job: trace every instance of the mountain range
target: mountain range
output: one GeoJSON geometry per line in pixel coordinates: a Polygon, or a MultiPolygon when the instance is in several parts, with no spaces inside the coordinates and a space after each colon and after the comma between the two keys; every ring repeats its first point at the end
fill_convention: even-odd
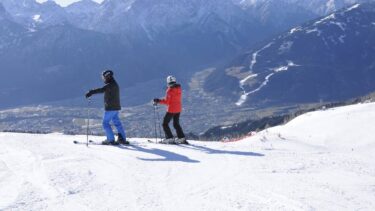
{"type": "MultiPolygon", "coordinates": [[[[198,0],[181,1],[163,0],[151,3],[146,0],[106,0],[101,5],[89,0],[84,0],[62,8],[51,0],[41,4],[31,0],[1,0],[5,8],[2,13],[7,14],[3,19],[7,24],[8,29],[0,32],[2,43],[0,50],[0,66],[5,69],[13,70],[6,73],[1,81],[0,90],[0,97],[8,100],[0,106],[5,107],[67,99],[81,96],[83,92],[98,83],[97,75],[104,68],[115,69],[124,88],[129,88],[148,81],[163,78],[169,74],[175,74],[184,83],[188,82],[192,74],[205,67],[218,66],[225,64],[246,49],[289,28],[319,16],[308,3],[296,3],[291,0],[276,1],[198,0]],[[19,96],[16,99],[8,96],[19,96]]],[[[148,101],[152,93],[145,96],[138,96],[134,102],[141,103],[148,101]]],[[[133,97],[138,93],[131,93],[133,97]]],[[[325,5],[322,0],[321,5],[325,5]]]]}
{"type": "Polygon", "coordinates": [[[238,105],[256,105],[260,107],[291,104],[340,101],[368,94],[375,90],[375,70],[375,43],[373,38],[375,34],[375,3],[366,3],[364,4],[357,4],[326,16],[298,26],[272,39],[267,40],[257,47],[238,57],[230,64],[211,75],[206,85],[207,90],[226,96],[232,96],[238,105]]]}

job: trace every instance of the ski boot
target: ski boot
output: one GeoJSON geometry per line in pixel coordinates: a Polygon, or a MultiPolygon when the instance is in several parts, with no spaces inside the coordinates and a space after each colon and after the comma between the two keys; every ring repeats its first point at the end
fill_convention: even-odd
{"type": "Polygon", "coordinates": [[[102,145],[117,145],[119,144],[114,141],[113,141],[106,140],[102,142],[102,145]]]}
{"type": "Polygon", "coordinates": [[[130,144],[129,141],[125,140],[127,139],[125,138],[120,134],[118,134],[118,138],[116,142],[117,144],[128,145],[130,144]]]}
{"type": "Polygon", "coordinates": [[[186,139],[185,137],[181,138],[177,138],[175,141],[176,144],[187,144],[188,145],[189,144],[186,139]]]}
{"type": "Polygon", "coordinates": [[[175,144],[175,142],[174,138],[165,138],[167,139],[163,139],[159,142],[162,144],[175,144]]]}

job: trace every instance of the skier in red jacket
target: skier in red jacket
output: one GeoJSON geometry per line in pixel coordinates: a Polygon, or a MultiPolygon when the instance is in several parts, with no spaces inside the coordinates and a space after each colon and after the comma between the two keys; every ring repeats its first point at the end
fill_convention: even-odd
{"type": "Polygon", "coordinates": [[[176,83],[176,78],[172,76],[168,76],[167,79],[168,88],[166,92],[166,95],[164,99],[154,99],[154,104],[163,104],[167,106],[167,111],[164,117],[163,122],[163,127],[165,134],[165,139],[162,140],[162,143],[171,144],[187,144],[186,138],[182,129],[179,122],[180,114],[182,110],[182,92],[181,85],[176,83]],[[177,135],[177,139],[174,139],[173,135],[169,127],[169,123],[173,117],[173,125],[176,131],[177,135]]]}

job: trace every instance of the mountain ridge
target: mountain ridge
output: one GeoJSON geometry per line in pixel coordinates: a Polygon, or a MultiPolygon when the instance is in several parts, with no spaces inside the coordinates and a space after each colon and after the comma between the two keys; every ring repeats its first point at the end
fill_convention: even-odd
{"type": "MultiPolygon", "coordinates": [[[[325,17],[310,22],[294,28],[268,41],[261,47],[242,55],[224,70],[217,71],[216,76],[211,76],[213,82],[207,85],[209,92],[218,89],[221,93],[223,89],[214,84],[221,84],[218,80],[227,81],[224,85],[231,87],[237,86],[236,90],[241,90],[245,92],[238,101],[238,105],[245,103],[259,104],[297,102],[303,103],[310,102],[344,100],[350,98],[367,94],[375,89],[369,80],[372,76],[371,68],[373,59],[370,55],[374,55],[373,48],[368,48],[372,41],[371,37],[374,32],[371,19],[374,15],[374,3],[358,4],[325,17]],[[355,73],[357,69],[362,72],[355,73]],[[239,83],[234,79],[239,78],[239,83]],[[247,97],[251,98],[247,102],[247,97]]],[[[228,92],[235,91],[231,88],[228,92]]]]}

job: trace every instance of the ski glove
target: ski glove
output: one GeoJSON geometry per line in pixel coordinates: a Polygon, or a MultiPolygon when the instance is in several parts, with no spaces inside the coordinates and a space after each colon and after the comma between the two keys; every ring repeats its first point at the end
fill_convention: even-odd
{"type": "Polygon", "coordinates": [[[152,101],[156,104],[158,104],[161,100],[157,98],[156,98],[152,101]]]}
{"type": "Polygon", "coordinates": [[[91,90],[85,94],[86,98],[90,98],[92,95],[92,91],[91,90]]]}

